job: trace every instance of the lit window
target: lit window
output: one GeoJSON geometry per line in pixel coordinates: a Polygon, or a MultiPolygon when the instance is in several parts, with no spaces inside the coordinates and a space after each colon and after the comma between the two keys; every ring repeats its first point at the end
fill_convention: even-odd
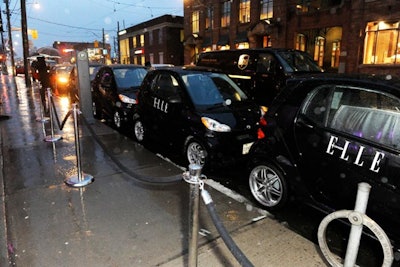
{"type": "Polygon", "coordinates": [[[239,11],[239,22],[241,23],[245,23],[250,22],[250,0],[240,0],[239,11]]]}
{"type": "Polygon", "coordinates": [[[192,14],[192,33],[199,33],[199,11],[194,11],[192,14]]]}
{"type": "Polygon", "coordinates": [[[230,24],[231,5],[231,3],[230,1],[226,1],[222,3],[221,14],[221,27],[228,27],[230,24]]]}
{"type": "Polygon", "coordinates": [[[273,17],[273,0],[261,0],[261,5],[260,20],[262,20],[269,19],[273,17]]]}
{"type": "Polygon", "coordinates": [[[399,22],[392,23],[380,22],[368,22],[366,29],[366,35],[364,43],[364,57],[363,64],[400,64],[400,51],[399,28],[399,22]]]}

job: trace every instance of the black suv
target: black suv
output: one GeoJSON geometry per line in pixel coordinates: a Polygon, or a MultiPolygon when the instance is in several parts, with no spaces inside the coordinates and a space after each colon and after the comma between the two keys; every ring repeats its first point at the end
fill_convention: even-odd
{"type": "Polygon", "coordinates": [[[149,71],[144,80],[138,94],[137,113],[134,118],[134,129],[136,138],[140,143],[151,137],[164,145],[170,145],[178,151],[183,151],[187,158],[189,163],[194,163],[202,165],[227,164],[244,157],[248,154],[250,147],[257,138],[261,113],[259,106],[249,99],[241,89],[225,74],[207,71],[203,68],[193,67],[176,67],[172,68],[163,68],[149,71]]]}
{"type": "Polygon", "coordinates": [[[276,209],[284,207],[290,197],[295,195],[327,212],[343,209],[353,210],[359,182],[368,183],[371,188],[366,214],[379,223],[399,247],[400,235],[400,156],[400,84],[398,80],[374,77],[331,75],[324,74],[290,81],[288,86],[273,102],[265,116],[266,124],[264,131],[265,137],[254,144],[251,150],[251,164],[249,178],[249,185],[254,198],[261,204],[270,209],[276,209]]]}
{"type": "Polygon", "coordinates": [[[288,79],[300,74],[309,73],[321,73],[323,71],[316,63],[309,54],[301,51],[290,49],[268,48],[256,49],[223,50],[204,52],[200,54],[196,64],[199,66],[218,68],[231,77],[249,96],[255,100],[258,104],[268,106],[274,98],[285,86],[288,79]]]}

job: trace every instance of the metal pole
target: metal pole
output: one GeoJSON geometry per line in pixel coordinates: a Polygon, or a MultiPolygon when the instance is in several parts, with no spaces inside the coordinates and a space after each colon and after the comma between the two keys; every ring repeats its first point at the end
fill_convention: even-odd
{"type": "Polygon", "coordinates": [[[358,189],[357,196],[355,206],[354,213],[350,214],[349,219],[352,224],[349,239],[344,263],[343,267],[351,267],[355,266],[356,261],[358,253],[360,241],[362,233],[363,225],[363,220],[361,214],[365,214],[367,207],[369,195],[371,187],[368,183],[358,183],[358,189]]]}
{"type": "Polygon", "coordinates": [[[77,164],[77,175],[73,175],[65,180],[65,183],[70,186],[75,187],[82,187],[87,185],[93,182],[94,180],[93,176],[90,175],[82,172],[81,167],[80,141],[79,139],[78,116],[79,110],[77,109],[77,105],[75,102],[73,105],[74,131],[75,143],[76,152],[77,164]]]}
{"type": "Polygon", "coordinates": [[[29,45],[27,29],[26,7],[26,2],[25,0],[21,0],[20,2],[21,8],[21,26],[23,45],[23,55],[24,65],[25,83],[27,87],[31,87],[31,81],[29,73],[30,66],[28,58],[29,56],[29,45]]]}
{"type": "Polygon", "coordinates": [[[194,164],[189,164],[190,183],[190,204],[189,209],[190,207],[189,226],[189,242],[188,265],[190,267],[197,267],[197,250],[198,244],[199,214],[199,179],[201,174],[202,168],[200,165],[194,164]]]}
{"type": "Polygon", "coordinates": [[[53,106],[50,101],[52,101],[51,88],[47,88],[47,104],[49,107],[50,126],[51,130],[51,135],[46,137],[44,140],[44,141],[49,142],[53,142],[57,141],[61,139],[61,136],[59,135],[55,135],[54,132],[53,113],[54,114],[53,106]]]}
{"type": "Polygon", "coordinates": [[[9,1],[10,0],[4,0],[4,1],[6,5],[6,15],[7,19],[8,35],[8,42],[10,53],[10,57],[12,70],[12,74],[14,77],[15,73],[15,63],[13,46],[12,35],[10,18],[9,1]]]}

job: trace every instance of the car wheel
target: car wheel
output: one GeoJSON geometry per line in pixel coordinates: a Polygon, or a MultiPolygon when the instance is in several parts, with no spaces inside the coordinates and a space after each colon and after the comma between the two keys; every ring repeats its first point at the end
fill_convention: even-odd
{"type": "Polygon", "coordinates": [[[139,119],[134,122],[134,136],[137,141],[141,143],[143,143],[145,140],[145,129],[141,121],[139,119]]]}
{"type": "Polygon", "coordinates": [[[121,115],[119,111],[115,111],[113,117],[113,122],[116,128],[120,129],[122,125],[122,120],[121,115]]]}
{"type": "Polygon", "coordinates": [[[254,198],[262,205],[270,209],[278,209],[285,205],[287,198],[287,185],[286,180],[281,171],[280,171],[274,166],[270,164],[262,164],[254,167],[251,171],[249,177],[249,184],[251,192],[254,198]]]}
{"type": "Polygon", "coordinates": [[[94,99],[92,102],[92,108],[93,116],[98,119],[101,117],[101,109],[99,105],[94,99]]]}
{"type": "Polygon", "coordinates": [[[203,167],[206,165],[207,152],[203,145],[201,145],[198,141],[194,140],[190,140],[192,141],[189,141],[186,147],[186,153],[187,159],[189,164],[197,164],[203,167]]]}

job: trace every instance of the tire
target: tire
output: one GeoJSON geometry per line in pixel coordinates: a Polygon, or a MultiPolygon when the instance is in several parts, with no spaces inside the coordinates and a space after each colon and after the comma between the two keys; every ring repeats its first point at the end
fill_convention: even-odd
{"type": "Polygon", "coordinates": [[[116,128],[119,129],[122,127],[122,118],[120,112],[117,110],[115,110],[113,116],[113,123],[116,128]]]}
{"type": "Polygon", "coordinates": [[[249,177],[249,184],[251,192],[256,201],[268,209],[272,210],[276,210],[281,208],[285,205],[287,201],[288,189],[286,179],[282,173],[274,166],[268,163],[255,166],[251,171],[249,177]]]}
{"type": "Polygon", "coordinates": [[[203,167],[204,168],[207,162],[207,152],[204,146],[199,142],[193,139],[187,143],[185,150],[186,155],[188,163],[191,164],[197,164],[203,167]]]}
{"type": "Polygon", "coordinates": [[[101,112],[102,112],[100,107],[98,103],[96,102],[98,101],[93,100],[92,103],[92,109],[93,117],[97,119],[100,119],[101,117],[101,112]]]}
{"type": "Polygon", "coordinates": [[[143,124],[140,119],[138,119],[134,121],[134,136],[136,140],[140,143],[144,143],[146,139],[145,129],[143,124]]]}

